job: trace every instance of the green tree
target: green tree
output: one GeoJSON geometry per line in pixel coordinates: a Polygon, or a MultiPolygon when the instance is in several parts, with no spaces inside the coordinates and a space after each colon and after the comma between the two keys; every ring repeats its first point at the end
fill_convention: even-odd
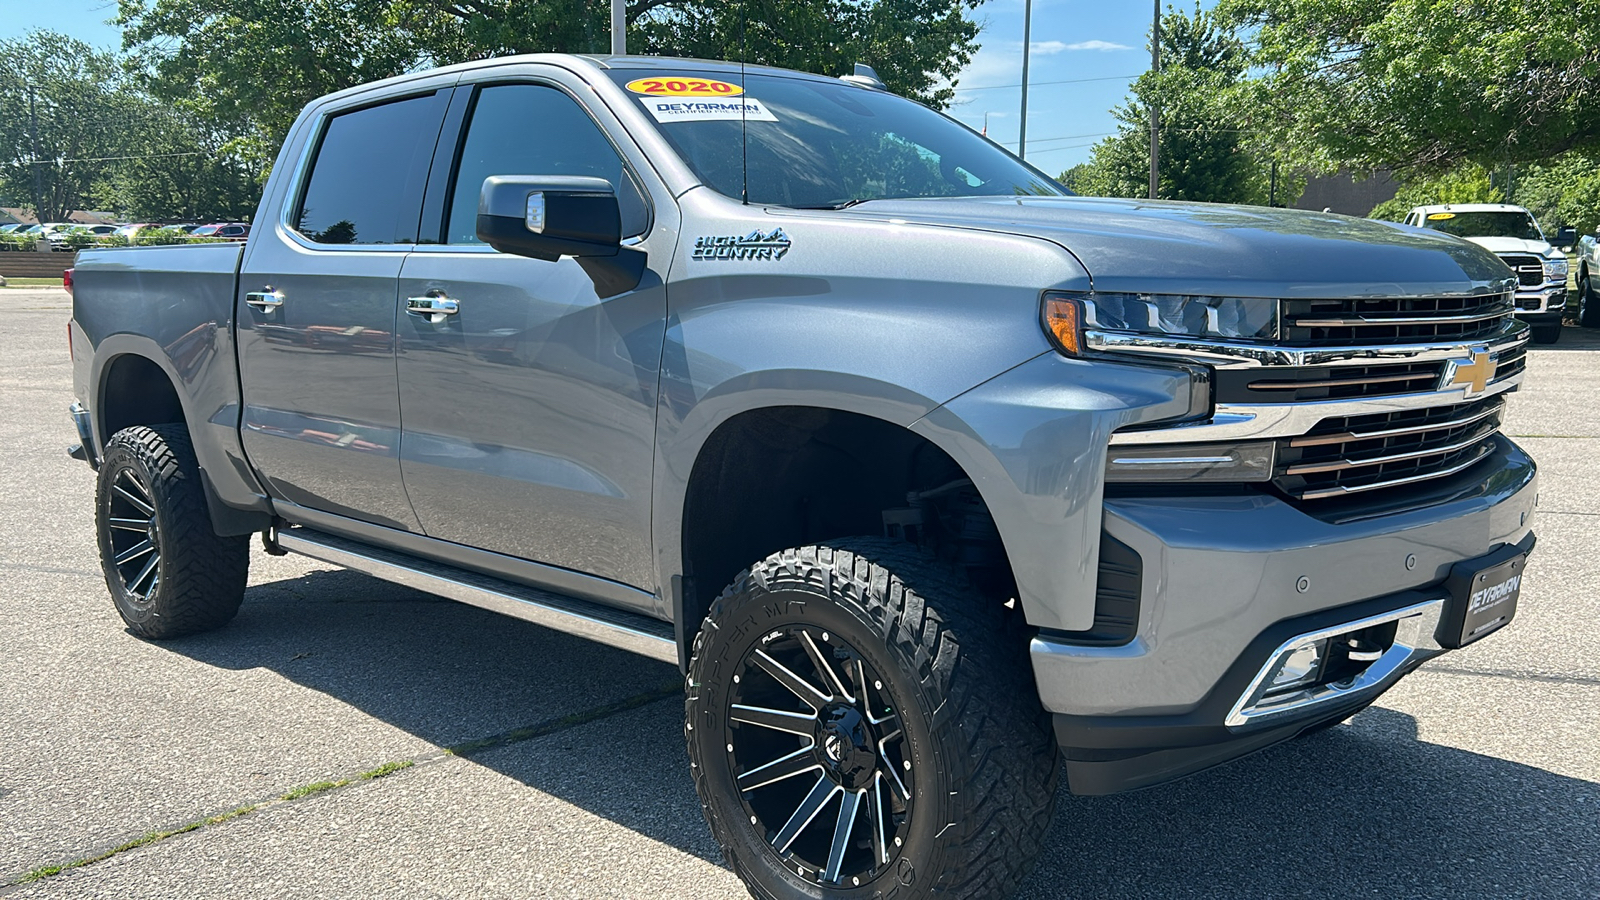
{"type": "Polygon", "coordinates": [[[1117,133],[1094,146],[1089,164],[1072,176],[1080,192],[1105,196],[1140,197],[1149,195],[1149,103],[1156,103],[1160,113],[1160,197],[1164,199],[1263,204],[1267,197],[1266,167],[1252,150],[1250,135],[1238,126],[1235,112],[1219,100],[1246,75],[1244,45],[1213,14],[1197,9],[1192,16],[1169,8],[1161,17],[1162,72],[1144,74],[1134,83],[1130,100],[1113,111],[1120,124],[1117,133]]]}
{"type": "Polygon", "coordinates": [[[70,211],[104,205],[96,190],[125,151],[128,125],[137,117],[126,90],[128,83],[116,58],[57,32],[37,31],[21,39],[0,41],[0,192],[25,199],[40,221],[62,221],[70,211]]]}
{"type": "Polygon", "coordinates": [[[1368,218],[1401,222],[1410,211],[1417,206],[1462,203],[1496,203],[1505,201],[1503,189],[1495,185],[1489,171],[1480,165],[1468,163],[1438,175],[1414,177],[1403,184],[1394,198],[1378,205],[1369,213],[1368,218]]]}
{"type": "Polygon", "coordinates": [[[237,221],[252,216],[259,201],[262,167],[249,156],[236,152],[232,136],[209,125],[190,112],[165,106],[143,95],[134,101],[141,112],[124,160],[116,162],[97,189],[123,217],[141,221],[237,221]]]}
{"type": "Polygon", "coordinates": [[[1364,169],[1445,171],[1466,160],[1488,165],[1544,161],[1566,150],[1596,148],[1600,141],[1600,0],[1505,2],[1494,0],[1222,0],[1218,12],[1250,35],[1251,64],[1264,73],[1234,90],[1237,108],[1248,111],[1256,128],[1275,136],[1286,156],[1328,170],[1341,163],[1364,169]]]}
{"type": "MultiPolygon", "coordinates": [[[[125,43],[152,72],[152,90],[165,99],[191,108],[202,118],[239,134],[255,133],[258,148],[277,147],[306,102],[342,88],[430,66],[500,55],[536,52],[606,52],[609,46],[609,0],[118,0],[125,43]]],[[[952,98],[954,77],[977,49],[978,24],[966,16],[983,0],[635,0],[627,5],[630,50],[637,53],[739,59],[833,75],[846,74],[857,61],[874,65],[891,89],[939,105],[952,98]]]]}

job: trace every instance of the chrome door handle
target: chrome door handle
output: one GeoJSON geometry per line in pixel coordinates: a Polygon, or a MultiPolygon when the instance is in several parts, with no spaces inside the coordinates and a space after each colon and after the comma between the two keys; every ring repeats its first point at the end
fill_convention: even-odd
{"type": "Polygon", "coordinates": [[[406,311],[408,315],[426,319],[435,324],[444,322],[446,318],[459,312],[459,305],[456,301],[445,296],[429,296],[411,297],[407,299],[406,311]]]}
{"type": "Polygon", "coordinates": [[[262,292],[248,292],[245,296],[245,303],[263,312],[269,312],[281,306],[284,301],[284,295],[279,291],[270,289],[262,292]]]}

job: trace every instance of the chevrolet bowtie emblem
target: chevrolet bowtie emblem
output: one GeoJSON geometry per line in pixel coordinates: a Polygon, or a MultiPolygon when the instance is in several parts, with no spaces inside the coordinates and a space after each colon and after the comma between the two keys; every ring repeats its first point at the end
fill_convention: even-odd
{"type": "Polygon", "coordinates": [[[1456,386],[1464,387],[1464,399],[1474,399],[1485,392],[1496,371],[1497,365],[1486,348],[1474,348],[1469,359],[1451,359],[1446,362],[1440,388],[1443,391],[1456,386]]]}

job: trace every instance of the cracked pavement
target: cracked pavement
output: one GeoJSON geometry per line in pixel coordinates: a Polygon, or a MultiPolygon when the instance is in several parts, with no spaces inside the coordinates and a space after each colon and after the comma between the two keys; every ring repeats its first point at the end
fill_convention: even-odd
{"type": "MultiPolygon", "coordinates": [[[[0,618],[10,630],[0,660],[0,896],[10,898],[529,897],[745,897],[701,820],[687,770],[673,667],[296,557],[252,556],[251,587],[237,621],[215,633],[155,645],[127,635],[106,596],[92,534],[92,471],[69,458],[71,378],[64,337],[71,301],[61,290],[3,290],[7,349],[0,378],[0,618]],[[151,832],[171,831],[255,803],[261,808],[21,885],[25,873],[94,857],[151,832]],[[356,779],[288,802],[274,799],[310,784],[356,779]],[[414,764],[371,781],[355,777],[388,763],[414,764]],[[461,756],[445,750],[498,735],[499,742],[461,756]]],[[[1600,588],[1600,405],[1592,400],[1600,333],[1568,328],[1561,344],[1536,350],[1505,427],[1541,462],[1540,540],[1512,628],[1423,668],[1350,723],[1168,786],[1110,798],[1062,798],[1040,865],[1021,893],[1027,898],[1321,896],[1326,893],[1483,898],[1600,896],[1600,633],[1591,625],[1600,588]]]]}

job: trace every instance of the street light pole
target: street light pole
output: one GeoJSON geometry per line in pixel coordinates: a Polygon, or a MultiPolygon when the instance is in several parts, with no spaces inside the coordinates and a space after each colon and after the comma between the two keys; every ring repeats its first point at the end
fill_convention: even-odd
{"type": "Polygon", "coordinates": [[[625,0],[611,0],[611,54],[618,56],[626,55],[626,33],[625,0]]]}
{"type": "MultiPolygon", "coordinates": [[[[1156,99],[1152,98],[1150,104],[1150,151],[1149,198],[1153,200],[1158,198],[1159,172],[1159,114],[1156,99]]],[[[1158,75],[1160,71],[1160,0],[1154,0],[1154,6],[1151,51],[1152,55],[1151,70],[1158,75]]]]}
{"type": "Polygon", "coordinates": [[[1032,0],[1025,0],[1023,53],[1022,62],[1021,94],[1018,156],[1025,159],[1027,114],[1028,110],[1028,95],[1029,67],[1031,44],[1031,10],[1032,0]]]}

